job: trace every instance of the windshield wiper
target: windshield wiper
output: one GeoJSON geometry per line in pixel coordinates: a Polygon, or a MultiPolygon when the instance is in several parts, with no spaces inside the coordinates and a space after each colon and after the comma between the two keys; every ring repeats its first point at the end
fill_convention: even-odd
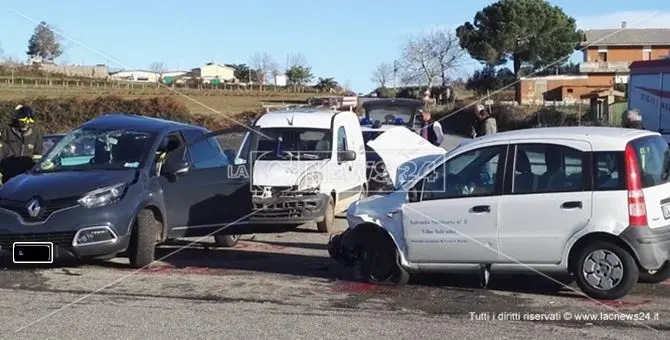
{"type": "Polygon", "coordinates": [[[305,158],[306,159],[310,159],[315,160],[320,158],[320,156],[315,154],[305,153],[301,153],[300,156],[305,158]]]}
{"type": "Polygon", "coordinates": [[[281,159],[287,159],[285,158],[294,159],[298,159],[299,161],[300,157],[297,155],[292,153],[292,152],[284,150],[283,150],[280,152],[284,154],[284,156],[289,156],[287,157],[281,157],[281,159]]]}

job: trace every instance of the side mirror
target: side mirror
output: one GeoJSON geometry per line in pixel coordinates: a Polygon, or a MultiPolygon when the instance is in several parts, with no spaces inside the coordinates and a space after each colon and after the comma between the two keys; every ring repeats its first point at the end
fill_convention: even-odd
{"type": "Polygon", "coordinates": [[[162,172],[170,177],[171,180],[174,180],[181,175],[186,173],[190,170],[190,166],[189,162],[180,157],[173,155],[173,157],[169,157],[162,168],[162,172]]]}
{"type": "Polygon", "coordinates": [[[338,152],[338,162],[341,162],[352,161],[356,159],[356,155],[355,151],[351,150],[347,150],[349,151],[344,151],[338,152]]]}
{"type": "Polygon", "coordinates": [[[232,161],[236,159],[236,151],[233,149],[226,149],[223,151],[226,156],[232,161]]]}

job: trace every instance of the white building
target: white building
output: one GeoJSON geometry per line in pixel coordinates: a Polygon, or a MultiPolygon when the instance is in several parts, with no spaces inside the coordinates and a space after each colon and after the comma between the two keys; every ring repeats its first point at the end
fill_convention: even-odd
{"type": "Polygon", "coordinates": [[[210,83],[212,80],[217,79],[221,82],[231,82],[235,80],[234,74],[235,70],[234,68],[223,65],[216,63],[210,62],[200,67],[192,69],[191,74],[193,77],[197,77],[202,79],[204,83],[210,83]]]}
{"type": "Polygon", "coordinates": [[[122,80],[138,82],[158,82],[161,78],[170,77],[175,78],[186,74],[186,71],[169,71],[161,73],[151,71],[143,70],[126,70],[110,73],[110,78],[116,80],[122,80]]]}

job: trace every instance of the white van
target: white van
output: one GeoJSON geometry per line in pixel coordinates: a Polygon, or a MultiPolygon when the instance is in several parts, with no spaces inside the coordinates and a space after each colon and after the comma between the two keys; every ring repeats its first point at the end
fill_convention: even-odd
{"type": "Polygon", "coordinates": [[[236,164],[246,163],[250,164],[251,185],[253,205],[249,222],[253,224],[291,224],[295,225],[315,221],[320,232],[328,233],[332,231],[335,215],[345,211],[350,204],[360,199],[366,192],[366,158],[363,136],[357,115],[353,112],[311,107],[284,110],[266,113],[255,121],[252,128],[246,135],[236,157],[236,164]]]}

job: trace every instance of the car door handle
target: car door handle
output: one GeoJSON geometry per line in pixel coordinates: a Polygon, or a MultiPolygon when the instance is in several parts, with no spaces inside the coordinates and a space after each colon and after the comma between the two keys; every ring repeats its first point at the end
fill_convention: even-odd
{"type": "Polygon", "coordinates": [[[490,213],[491,211],[491,207],[488,205],[478,205],[480,206],[475,206],[470,209],[470,213],[490,213]]]}
{"type": "Polygon", "coordinates": [[[569,202],[565,202],[561,205],[561,209],[581,209],[583,206],[583,202],[581,201],[567,201],[569,202]]]}

